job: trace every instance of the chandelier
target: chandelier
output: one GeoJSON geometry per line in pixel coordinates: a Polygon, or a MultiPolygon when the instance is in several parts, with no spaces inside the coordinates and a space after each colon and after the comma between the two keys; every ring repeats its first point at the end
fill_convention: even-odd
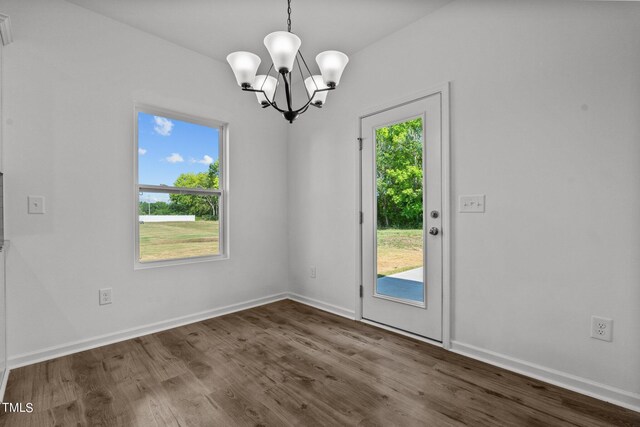
{"type": "Polygon", "coordinates": [[[315,57],[320,70],[321,75],[313,75],[299,49],[301,45],[301,39],[291,32],[291,0],[288,0],[287,18],[287,31],[278,31],[268,34],[264,39],[264,43],[273,62],[265,75],[256,75],[261,61],[260,57],[250,52],[242,51],[233,52],[226,57],[233,71],[238,84],[243,91],[254,92],[260,105],[264,108],[271,106],[282,114],[287,121],[291,123],[311,106],[321,108],[325,102],[328,92],[335,89],[339,83],[343,71],[349,59],[344,53],[333,50],[321,52],[315,57]],[[292,108],[292,78],[296,67],[306,87],[307,101],[299,108],[292,108]],[[284,86],[284,98],[286,102],[286,108],[280,107],[276,101],[276,95],[282,79],[284,86]],[[303,72],[303,66],[308,78],[303,72]],[[273,70],[275,77],[271,75],[273,70]]]}

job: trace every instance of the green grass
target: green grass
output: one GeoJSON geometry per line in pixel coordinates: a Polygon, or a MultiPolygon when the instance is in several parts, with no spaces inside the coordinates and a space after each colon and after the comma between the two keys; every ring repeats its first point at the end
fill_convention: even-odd
{"type": "Polygon", "coordinates": [[[213,255],[219,254],[219,221],[197,221],[195,222],[170,222],[152,223],[148,222],[140,225],[140,261],[144,262],[161,260],[213,255]]]}
{"type": "Polygon", "coordinates": [[[377,267],[378,277],[386,276],[420,267],[423,265],[423,231],[420,229],[381,229],[377,231],[378,252],[377,267]]]}
{"type": "MultiPolygon", "coordinates": [[[[145,223],[140,225],[140,258],[142,262],[213,255],[219,254],[219,221],[197,221],[195,222],[181,222],[145,223]]],[[[377,231],[378,245],[378,276],[390,275],[422,266],[422,230],[414,230],[385,229],[377,231]]]]}

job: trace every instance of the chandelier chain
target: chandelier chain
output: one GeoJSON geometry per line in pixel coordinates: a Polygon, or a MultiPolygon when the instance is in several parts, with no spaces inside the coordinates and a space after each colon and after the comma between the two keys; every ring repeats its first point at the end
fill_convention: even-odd
{"type": "Polygon", "coordinates": [[[288,15],[287,22],[288,32],[291,32],[291,0],[288,0],[288,7],[287,11],[288,15]]]}

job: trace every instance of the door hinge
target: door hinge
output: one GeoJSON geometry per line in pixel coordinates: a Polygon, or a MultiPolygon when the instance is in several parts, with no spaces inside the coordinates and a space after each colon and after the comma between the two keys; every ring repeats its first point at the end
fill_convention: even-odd
{"type": "Polygon", "coordinates": [[[363,224],[364,216],[362,211],[360,211],[359,214],[359,223],[362,224],[363,224]]]}
{"type": "Polygon", "coordinates": [[[360,298],[363,298],[363,285],[360,285],[359,288],[359,294],[360,298]]]}
{"type": "Polygon", "coordinates": [[[359,137],[360,138],[357,138],[359,145],[359,150],[362,151],[363,147],[363,138],[359,137]]]}

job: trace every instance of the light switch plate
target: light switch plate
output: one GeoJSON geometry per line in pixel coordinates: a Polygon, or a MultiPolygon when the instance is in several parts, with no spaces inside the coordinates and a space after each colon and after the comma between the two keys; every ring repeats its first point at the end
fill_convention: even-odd
{"type": "Polygon", "coordinates": [[[459,197],[459,212],[466,213],[485,213],[485,195],[464,195],[459,197]]]}
{"type": "Polygon", "coordinates": [[[28,214],[45,214],[44,196],[28,196],[28,214]]]}

